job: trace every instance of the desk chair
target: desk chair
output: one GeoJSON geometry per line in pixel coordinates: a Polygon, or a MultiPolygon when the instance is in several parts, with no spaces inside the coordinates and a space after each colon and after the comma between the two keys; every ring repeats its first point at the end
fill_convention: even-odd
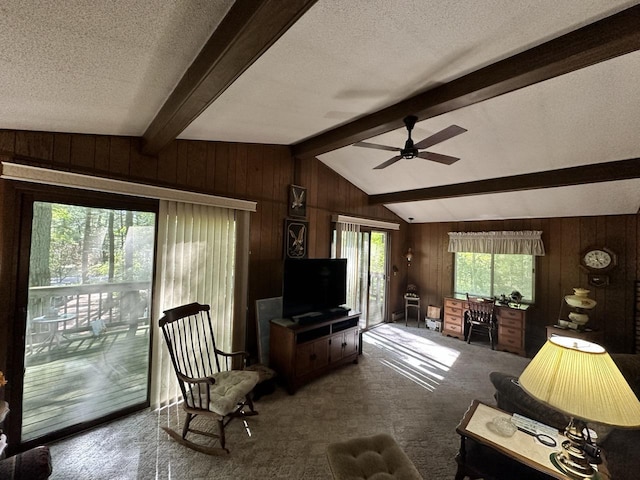
{"type": "Polygon", "coordinates": [[[467,343],[470,343],[473,331],[482,331],[488,334],[490,339],[491,349],[495,351],[495,345],[496,323],[494,312],[495,304],[494,300],[486,300],[475,297],[471,297],[467,294],[468,309],[465,313],[466,322],[468,326],[467,343]]]}

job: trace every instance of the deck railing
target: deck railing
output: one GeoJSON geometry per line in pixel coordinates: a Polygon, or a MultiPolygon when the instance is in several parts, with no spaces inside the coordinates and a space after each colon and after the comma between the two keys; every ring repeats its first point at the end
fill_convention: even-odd
{"type": "Polygon", "coordinates": [[[380,302],[384,300],[385,286],[385,275],[382,273],[377,273],[371,272],[370,274],[369,299],[375,299],[376,302],[380,302]]]}
{"type": "Polygon", "coordinates": [[[51,334],[65,335],[92,331],[99,321],[100,328],[110,328],[120,326],[136,327],[141,323],[148,321],[150,306],[151,282],[122,282],[112,283],[35,287],[29,288],[29,303],[27,325],[27,339],[31,348],[51,338],[51,334]]]}

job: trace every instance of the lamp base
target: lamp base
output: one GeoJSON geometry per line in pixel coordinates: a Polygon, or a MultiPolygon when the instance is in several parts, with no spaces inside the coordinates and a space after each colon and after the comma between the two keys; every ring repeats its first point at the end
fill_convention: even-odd
{"type": "Polygon", "coordinates": [[[551,463],[561,472],[566,475],[577,480],[588,479],[601,479],[597,472],[589,464],[589,468],[585,469],[581,466],[569,460],[564,456],[564,452],[554,452],[550,454],[551,463]]]}
{"type": "Polygon", "coordinates": [[[594,479],[599,478],[596,471],[591,464],[587,455],[584,449],[585,440],[583,434],[583,430],[587,427],[583,421],[572,418],[564,433],[567,439],[561,443],[562,448],[559,452],[555,452],[550,455],[550,459],[553,465],[564,474],[572,478],[579,479],[594,479]]]}

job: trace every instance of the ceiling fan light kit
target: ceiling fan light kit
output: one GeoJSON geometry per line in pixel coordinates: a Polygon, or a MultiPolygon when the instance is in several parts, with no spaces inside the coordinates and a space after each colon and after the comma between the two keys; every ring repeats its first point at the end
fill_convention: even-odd
{"type": "Polygon", "coordinates": [[[353,144],[354,146],[388,151],[399,152],[399,154],[377,166],[373,169],[383,169],[403,159],[413,159],[417,157],[427,160],[433,161],[447,165],[455,163],[459,158],[433,152],[420,151],[454,137],[468,130],[456,125],[452,125],[430,136],[415,144],[411,136],[412,131],[418,119],[415,115],[410,115],[404,118],[404,122],[408,133],[408,137],[403,148],[394,147],[366,142],[357,142],[353,144]]]}

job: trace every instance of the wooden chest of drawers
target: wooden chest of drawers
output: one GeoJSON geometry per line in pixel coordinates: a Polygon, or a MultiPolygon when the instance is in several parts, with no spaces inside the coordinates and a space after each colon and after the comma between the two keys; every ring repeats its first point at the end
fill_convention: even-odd
{"type": "Polygon", "coordinates": [[[468,309],[467,301],[448,297],[444,299],[444,310],[442,334],[464,340],[465,337],[464,312],[468,309]]]}
{"type": "Polygon", "coordinates": [[[525,311],[514,308],[504,307],[496,307],[496,313],[498,324],[498,339],[496,349],[515,353],[522,356],[526,356],[525,347],[525,329],[526,321],[525,311]]]}

